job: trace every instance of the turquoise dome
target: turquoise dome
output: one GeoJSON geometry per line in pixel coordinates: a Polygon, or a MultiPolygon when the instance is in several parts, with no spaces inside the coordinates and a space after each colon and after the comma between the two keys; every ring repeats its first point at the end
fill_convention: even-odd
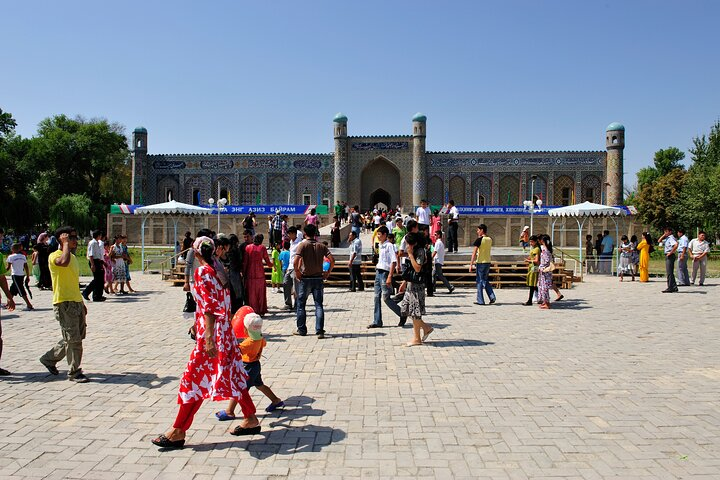
{"type": "Polygon", "coordinates": [[[607,126],[606,131],[625,131],[625,127],[621,124],[617,122],[613,122],[607,126]]]}
{"type": "Polygon", "coordinates": [[[140,133],[147,134],[147,129],[141,126],[140,126],[136,128],[135,127],[134,133],[140,133]]]}
{"type": "Polygon", "coordinates": [[[415,114],[412,119],[413,122],[426,122],[427,117],[423,114],[419,112],[415,114]]]}
{"type": "Polygon", "coordinates": [[[348,119],[345,115],[341,113],[337,113],[334,118],[333,121],[333,122],[338,123],[347,123],[348,119]]]}

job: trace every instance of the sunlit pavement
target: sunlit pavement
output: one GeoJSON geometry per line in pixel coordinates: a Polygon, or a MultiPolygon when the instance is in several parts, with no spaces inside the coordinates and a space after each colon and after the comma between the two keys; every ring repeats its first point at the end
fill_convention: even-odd
{"type": "MultiPolygon", "coordinates": [[[[335,288],[325,290],[327,338],[293,337],[294,316],[281,310],[283,296],[267,290],[271,309],[264,324],[268,341],[263,360],[263,377],[288,407],[266,415],[267,399],[255,389],[251,392],[261,414],[262,434],[251,437],[233,437],[226,430],[238,422],[218,422],[212,414],[225,404],[206,402],[197,415],[184,450],[161,452],[149,440],[170,426],[175,416],[178,382],[192,345],[186,333],[190,323],[181,313],[185,293],[160,281],[159,276],[135,276],[137,294],[90,305],[82,368],[93,381],[79,385],[65,380],[66,365],[59,364],[61,375],[53,378],[37,360],[61,335],[52,314],[50,293],[34,290],[36,311],[2,312],[5,349],[0,365],[15,374],[0,378],[0,478],[246,478],[591,478],[718,478],[720,470],[720,342],[718,314],[720,288],[715,278],[704,287],[685,287],[677,294],[662,294],[663,281],[620,283],[612,277],[594,277],[570,290],[548,311],[522,305],[527,291],[519,289],[497,290],[497,305],[474,306],[474,290],[458,289],[450,296],[442,290],[428,300],[426,320],[436,328],[423,347],[404,347],[412,331],[395,327],[397,320],[385,306],[383,312],[386,328],[369,330],[373,303],[372,292],[351,293],[335,288]]],[[[313,308],[308,307],[312,333],[313,308]]]]}

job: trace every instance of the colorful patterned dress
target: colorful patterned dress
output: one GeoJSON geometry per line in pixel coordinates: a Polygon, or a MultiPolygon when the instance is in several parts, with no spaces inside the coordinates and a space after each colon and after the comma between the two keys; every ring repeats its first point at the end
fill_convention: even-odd
{"type": "Polygon", "coordinates": [[[640,282],[649,282],[649,254],[650,246],[644,238],[638,245],[637,248],[639,251],[639,266],[640,282]]]}
{"type": "Polygon", "coordinates": [[[632,245],[628,242],[624,242],[618,247],[621,252],[620,257],[620,261],[618,267],[618,274],[632,274],[632,245]]]}
{"type": "Polygon", "coordinates": [[[531,261],[528,265],[528,271],[526,281],[526,285],[529,287],[536,287],[538,284],[539,271],[538,265],[534,263],[534,260],[538,259],[540,255],[540,248],[536,246],[530,250],[529,257],[531,261]]]}
{"type": "Polygon", "coordinates": [[[112,249],[114,253],[115,257],[113,260],[113,281],[120,283],[126,283],[126,275],[125,262],[122,257],[123,253],[121,245],[113,245],[112,249]]]}
{"type": "Polygon", "coordinates": [[[247,304],[252,307],[255,313],[262,316],[268,312],[266,292],[266,284],[264,267],[266,263],[270,263],[266,248],[262,245],[249,244],[245,248],[245,253],[243,261],[243,270],[247,295],[247,304]]]}
{"type": "Polygon", "coordinates": [[[544,272],[543,270],[549,266],[552,261],[552,254],[543,246],[541,250],[540,259],[538,279],[538,289],[537,300],[539,304],[549,304],[549,291],[552,285],[552,272],[544,272]]]}
{"type": "Polygon", "coordinates": [[[243,390],[247,390],[246,382],[247,376],[243,366],[241,354],[231,327],[230,318],[230,297],[226,289],[221,286],[212,267],[204,265],[196,270],[194,275],[193,296],[197,304],[195,315],[195,324],[197,341],[181,379],[178,395],[178,403],[190,403],[204,399],[221,400],[232,398],[239,399],[243,390]],[[204,351],[205,314],[213,314],[215,318],[215,341],[217,353],[214,358],[209,357],[204,351]]]}
{"type": "Polygon", "coordinates": [[[273,248],[271,259],[272,259],[273,267],[271,278],[271,282],[277,284],[282,284],[283,280],[282,265],[279,258],[281,253],[277,249],[273,248]]]}

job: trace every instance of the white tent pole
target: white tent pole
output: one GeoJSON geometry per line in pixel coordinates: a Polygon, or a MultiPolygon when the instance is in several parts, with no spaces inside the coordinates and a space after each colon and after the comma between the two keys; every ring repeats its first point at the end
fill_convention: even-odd
{"type": "Polygon", "coordinates": [[[145,224],[148,217],[147,215],[143,215],[141,225],[141,271],[144,276],[145,272],[145,253],[144,249],[145,245],[145,224]]]}
{"type": "MultiPolygon", "coordinates": [[[[619,240],[619,229],[617,221],[614,216],[612,214],[610,218],[613,220],[616,228],[616,236],[615,238],[616,244],[619,240]]],[[[615,256],[616,260],[616,266],[619,265],[619,249],[616,248],[615,256]]],[[[612,270],[611,272],[611,276],[613,274],[612,270]]],[[[612,269],[612,264],[611,266],[611,271],[612,269]]]]}

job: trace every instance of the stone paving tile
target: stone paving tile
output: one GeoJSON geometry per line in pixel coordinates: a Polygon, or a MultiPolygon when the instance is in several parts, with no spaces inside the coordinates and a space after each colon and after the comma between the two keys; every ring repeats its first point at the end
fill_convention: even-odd
{"type": "MultiPolygon", "coordinates": [[[[482,478],[505,479],[548,478],[717,478],[720,467],[720,365],[717,282],[664,296],[662,282],[621,284],[610,277],[593,277],[569,291],[549,312],[522,306],[525,290],[499,289],[497,306],[473,306],[473,292],[465,289],[427,299],[428,320],[436,329],[425,347],[404,348],[411,330],[390,326],[381,330],[365,330],[372,317],[372,292],[350,294],[337,288],[325,291],[327,339],[293,337],[294,316],[280,310],[282,295],[268,293],[271,312],[265,319],[268,342],[262,365],[266,382],[288,403],[286,409],[265,415],[267,400],[257,391],[251,392],[258,406],[264,433],[242,440],[227,434],[234,422],[217,422],[212,414],[224,405],[208,402],[201,407],[184,451],[160,452],[148,441],[169,426],[176,413],[177,384],[192,345],[185,333],[191,321],[181,313],[184,292],[164,284],[154,275],[134,279],[141,293],[90,305],[83,366],[93,382],[78,386],[60,377],[50,376],[37,360],[60,337],[47,292],[36,292],[36,311],[2,312],[5,348],[1,365],[15,373],[0,380],[0,478],[180,479],[265,478],[482,478]]],[[[396,323],[384,309],[386,325],[396,323]]]]}

